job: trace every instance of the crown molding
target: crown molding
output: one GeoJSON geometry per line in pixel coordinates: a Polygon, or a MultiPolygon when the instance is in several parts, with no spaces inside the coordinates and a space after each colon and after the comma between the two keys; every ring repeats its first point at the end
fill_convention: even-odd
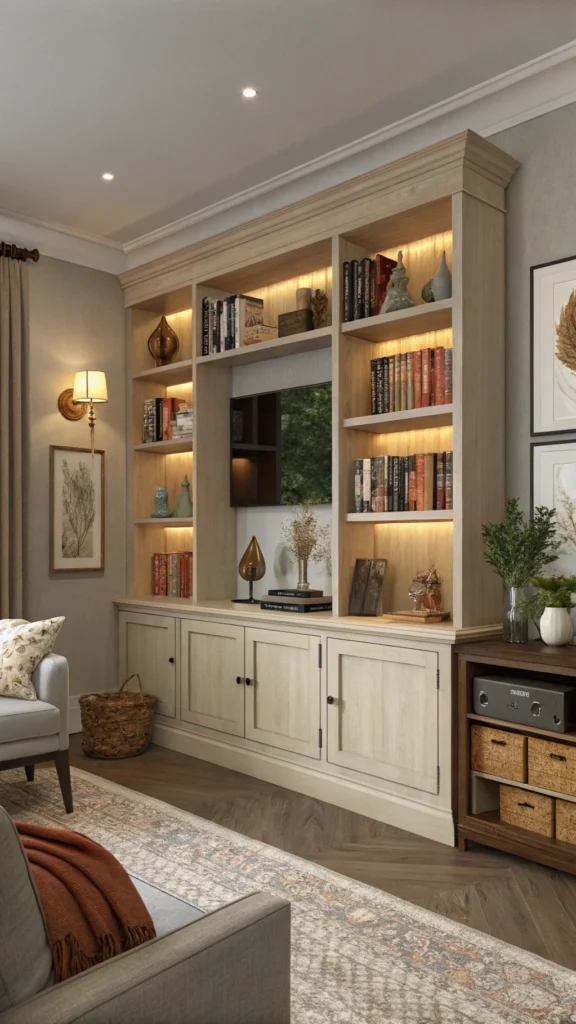
{"type": "Polygon", "coordinates": [[[123,244],[106,238],[90,235],[0,209],[0,238],[39,250],[42,254],[118,275],[156,262],[213,237],[330,189],[469,129],[485,138],[576,101],[576,40],[561,47],[346,145],[123,244]]]}
{"type": "Polygon", "coordinates": [[[37,248],[43,256],[59,259],[116,275],[120,275],[126,269],[126,258],[122,244],[98,237],[69,230],[59,225],[55,225],[0,209],[0,240],[29,248],[37,248]]]}
{"type": "Polygon", "coordinates": [[[559,48],[355,141],[169,224],[125,243],[128,269],[153,261],[202,240],[374,169],[469,128],[481,136],[487,137],[568,104],[576,100],[576,40],[559,48]]]}

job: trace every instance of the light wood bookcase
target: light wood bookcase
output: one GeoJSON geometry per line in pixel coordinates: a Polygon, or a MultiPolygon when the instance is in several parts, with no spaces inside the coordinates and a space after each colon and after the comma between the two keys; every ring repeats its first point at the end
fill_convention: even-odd
{"type": "Polygon", "coordinates": [[[131,494],[128,594],[140,598],[151,595],[151,554],[159,550],[194,550],[194,595],[185,605],[231,600],[237,593],[236,511],[230,507],[230,399],[233,367],[320,348],[331,349],[333,393],[333,616],[346,617],[355,558],[384,556],[388,561],[384,608],[390,611],[406,608],[408,587],[416,572],[434,562],[442,578],[444,599],[456,629],[499,622],[501,607],[500,585],[482,559],[481,523],[501,516],[504,500],[504,269],[505,189],[516,167],[514,160],[474,134],[467,132],[404,159],[122,276],[130,313],[129,407],[133,419],[127,467],[131,494]],[[353,500],[354,459],[381,455],[450,450],[454,452],[453,511],[355,514],[353,500]],[[238,293],[256,294],[264,298],[265,322],[274,322],[279,312],[294,309],[297,286],[324,287],[330,298],[329,327],[216,355],[202,356],[202,299],[238,293]],[[453,404],[379,416],[370,416],[370,360],[376,356],[440,345],[453,348],[453,404]],[[395,256],[402,247],[415,308],[349,323],[342,323],[342,266],[344,261],[380,252],[395,256]],[[192,383],[195,414],[193,445],[167,442],[156,445],[141,445],[143,399],[164,394],[191,395],[192,383]],[[149,522],[155,486],[166,485],[173,504],[185,471],[193,481],[194,524],[149,522]],[[155,370],[145,342],[164,311],[182,343],[175,363],[155,370]],[[450,300],[428,304],[421,300],[421,286],[432,277],[444,248],[453,274],[453,294],[450,300]]]}

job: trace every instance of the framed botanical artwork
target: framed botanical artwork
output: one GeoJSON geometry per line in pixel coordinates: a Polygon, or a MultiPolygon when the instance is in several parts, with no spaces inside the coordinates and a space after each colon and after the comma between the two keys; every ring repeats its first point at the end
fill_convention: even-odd
{"type": "Polygon", "coordinates": [[[543,506],[556,509],[557,535],[561,542],[558,558],[550,567],[550,571],[571,575],[576,574],[576,440],[561,442],[536,442],[531,445],[532,462],[531,485],[531,500],[532,508],[543,506]]]}
{"type": "Polygon", "coordinates": [[[532,433],[536,435],[576,431],[576,257],[531,267],[531,325],[532,433]]]}
{"type": "Polygon", "coordinates": [[[51,573],[66,572],[90,572],[104,569],[104,557],[105,518],[104,511],[104,451],[97,449],[92,457],[91,449],[50,446],[50,569],[51,573]]]}

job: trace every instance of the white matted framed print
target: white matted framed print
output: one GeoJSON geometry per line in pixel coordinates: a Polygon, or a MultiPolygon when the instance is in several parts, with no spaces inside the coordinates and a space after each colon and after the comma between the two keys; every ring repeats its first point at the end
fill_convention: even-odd
{"type": "Polygon", "coordinates": [[[532,508],[543,506],[556,509],[557,535],[561,542],[558,558],[550,567],[552,573],[560,572],[567,575],[576,575],[576,440],[561,442],[536,442],[531,445],[532,464],[531,483],[532,508]]]}
{"type": "Polygon", "coordinates": [[[531,267],[531,319],[532,435],[576,431],[576,257],[531,267]]]}
{"type": "Polygon", "coordinates": [[[91,449],[50,446],[50,569],[51,573],[66,572],[92,572],[104,569],[105,533],[104,492],[104,451],[96,450],[92,456],[91,449]]]}

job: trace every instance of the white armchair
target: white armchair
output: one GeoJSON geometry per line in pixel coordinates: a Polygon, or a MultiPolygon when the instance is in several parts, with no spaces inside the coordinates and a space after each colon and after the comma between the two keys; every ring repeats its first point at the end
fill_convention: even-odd
{"type": "Polygon", "coordinates": [[[29,783],[33,781],[35,764],[42,762],[54,760],[66,811],[71,814],[73,806],[69,762],[69,685],[67,660],[60,655],[50,654],[41,661],[33,674],[33,680],[38,700],[32,701],[0,697],[0,770],[24,766],[29,783]]]}

